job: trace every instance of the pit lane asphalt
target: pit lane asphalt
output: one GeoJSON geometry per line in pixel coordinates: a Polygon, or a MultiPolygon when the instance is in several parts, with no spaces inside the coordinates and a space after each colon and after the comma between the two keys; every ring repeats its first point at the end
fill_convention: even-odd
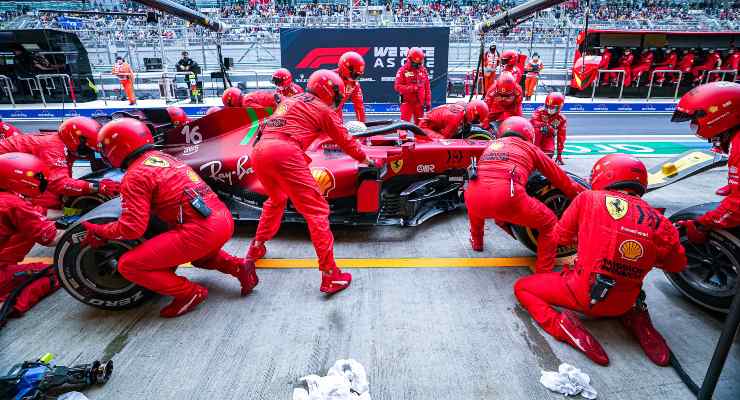
{"type": "MultiPolygon", "coordinates": [[[[597,367],[582,355],[544,333],[517,304],[511,288],[516,279],[529,273],[526,268],[461,268],[353,269],[354,282],[348,290],[328,299],[319,292],[319,272],[312,269],[260,270],[261,285],[247,298],[238,297],[238,283],[232,278],[210,271],[182,268],[180,273],[210,288],[210,299],[189,315],[170,321],[157,316],[166,299],[158,299],[133,310],[112,313],[84,306],[60,289],[19,320],[12,320],[0,333],[0,369],[51,351],[62,365],[113,357],[116,364],[113,376],[106,386],[85,391],[91,399],[290,399],[292,390],[306,374],[323,374],[339,358],[353,357],[367,367],[373,399],[562,399],[539,385],[540,369],[555,370],[562,361],[574,364],[590,375],[600,399],[683,399],[691,396],[672,369],[655,367],[617,321],[585,321],[586,325],[602,343],[613,361],[609,367],[597,367]]],[[[491,257],[532,256],[528,250],[488,223],[484,253],[469,251],[466,213],[461,211],[433,219],[417,228],[378,227],[372,228],[334,227],[337,258],[491,257]]],[[[660,271],[649,273],[645,286],[653,320],[695,381],[702,379],[721,328],[721,317],[691,304],[672,287],[660,271]]],[[[654,206],[666,207],[669,214],[698,203],[717,200],[713,190],[726,182],[726,169],[717,169],[645,196],[654,206]]],[[[269,247],[268,257],[306,259],[315,257],[304,225],[285,225],[269,247]]],[[[740,347],[737,338],[718,386],[717,399],[737,399],[740,393],[740,347]]],[[[254,233],[255,224],[241,224],[225,249],[233,254],[243,255],[254,233]]],[[[585,177],[595,158],[566,159],[566,168],[585,177]]],[[[30,256],[51,258],[53,250],[36,246],[30,256]]],[[[644,159],[649,167],[663,160],[644,159]]]]}
{"type": "MultiPolygon", "coordinates": [[[[590,135],[692,135],[687,124],[678,124],[670,123],[670,114],[567,114],[569,136],[590,135]]],[[[58,126],[58,122],[27,122],[13,122],[18,128],[24,131],[31,131],[39,129],[54,129],[58,126]]],[[[345,119],[349,120],[355,117],[345,112],[345,119]]],[[[369,119],[386,119],[381,117],[369,116],[369,119]]]]}

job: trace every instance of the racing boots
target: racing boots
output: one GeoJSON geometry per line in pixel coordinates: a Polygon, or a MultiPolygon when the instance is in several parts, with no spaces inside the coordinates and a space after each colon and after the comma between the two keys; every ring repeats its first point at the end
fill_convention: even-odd
{"type": "Polygon", "coordinates": [[[194,288],[193,291],[190,295],[182,297],[175,297],[170,304],[160,310],[160,316],[166,318],[172,318],[181,316],[191,311],[197,307],[197,305],[206,300],[208,296],[208,289],[197,284],[193,284],[194,288]]]}
{"type": "Polygon", "coordinates": [[[564,310],[556,322],[560,332],[558,339],[567,343],[578,350],[584,353],[591,360],[600,365],[605,366],[609,364],[609,358],[605,351],[599,343],[582,324],[578,317],[571,310],[564,310]]]}
{"type": "Polygon", "coordinates": [[[469,240],[471,245],[472,250],[478,252],[482,252],[484,249],[484,244],[483,237],[473,236],[471,236],[469,240]]]}
{"type": "Polygon", "coordinates": [[[259,281],[258,274],[257,276],[255,263],[250,259],[246,259],[230,274],[238,279],[241,285],[241,296],[246,296],[251,293],[254,288],[258,285],[259,281]]]}
{"type": "Polygon", "coordinates": [[[349,286],[353,276],[349,273],[343,272],[338,268],[336,267],[327,272],[322,270],[322,281],[320,291],[329,294],[333,294],[343,290],[349,286]]]}
{"type": "Polygon", "coordinates": [[[643,304],[639,303],[619,319],[622,324],[638,341],[644,352],[652,362],[660,366],[667,366],[670,361],[670,356],[671,352],[664,338],[654,327],[647,309],[643,304]]]}
{"type": "Polygon", "coordinates": [[[246,296],[258,285],[259,279],[256,273],[255,262],[249,258],[244,259],[233,256],[224,251],[220,251],[218,256],[210,259],[193,261],[192,264],[195,267],[204,269],[215,270],[233,276],[239,280],[241,287],[241,296],[246,296]]]}

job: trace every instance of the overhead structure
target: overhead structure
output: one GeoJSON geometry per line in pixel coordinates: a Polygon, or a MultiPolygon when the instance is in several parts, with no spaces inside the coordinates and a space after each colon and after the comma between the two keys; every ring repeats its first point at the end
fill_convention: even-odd
{"type": "Polygon", "coordinates": [[[171,0],[133,0],[136,2],[171,15],[179,17],[189,22],[205,27],[205,28],[218,33],[222,33],[226,31],[230,28],[229,25],[216,19],[210,18],[204,14],[191,9],[171,0]]]}
{"type": "Polygon", "coordinates": [[[532,0],[505,11],[497,15],[491,20],[484,21],[476,25],[476,31],[482,35],[498,28],[503,28],[515,26],[534,14],[538,12],[559,4],[563,3],[567,0],[532,0]]]}

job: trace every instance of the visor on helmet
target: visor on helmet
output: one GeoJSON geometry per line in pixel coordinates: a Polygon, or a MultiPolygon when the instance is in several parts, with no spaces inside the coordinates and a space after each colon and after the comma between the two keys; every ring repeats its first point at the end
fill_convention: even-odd
{"type": "Polygon", "coordinates": [[[35,177],[39,180],[39,192],[44,193],[46,190],[48,186],[48,182],[43,173],[37,173],[35,177]]]}
{"type": "Polygon", "coordinates": [[[561,107],[559,106],[546,106],[546,111],[547,109],[548,114],[552,115],[557,114],[560,110],[561,107]]]}
{"type": "Polygon", "coordinates": [[[273,77],[272,79],[272,83],[277,86],[282,86],[283,82],[283,80],[281,78],[277,77],[273,77]]]}

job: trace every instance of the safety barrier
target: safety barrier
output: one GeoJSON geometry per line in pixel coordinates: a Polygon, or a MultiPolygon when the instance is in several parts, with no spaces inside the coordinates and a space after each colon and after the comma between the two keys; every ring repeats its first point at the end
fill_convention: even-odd
{"type": "Polygon", "coordinates": [[[64,88],[65,94],[70,96],[73,102],[75,108],[77,108],[76,96],[74,92],[74,88],[70,76],[67,74],[40,74],[35,76],[35,80],[45,109],[47,106],[46,99],[43,92],[44,88],[41,83],[43,81],[47,83],[46,89],[51,95],[51,90],[55,90],[56,86],[53,79],[60,78],[64,88]]]}
{"type": "Polygon", "coordinates": [[[4,75],[0,75],[0,87],[8,96],[10,100],[13,107],[14,109],[15,107],[15,103],[14,99],[13,94],[12,94],[15,88],[11,79],[8,77],[4,75]]]}
{"type": "Polygon", "coordinates": [[[707,71],[706,75],[705,75],[703,83],[708,83],[710,80],[710,76],[713,74],[722,74],[721,79],[721,80],[725,80],[726,75],[728,74],[732,74],[733,76],[732,80],[730,81],[734,82],[737,80],[738,70],[727,69],[725,70],[713,70],[707,71]]]}
{"type": "Polygon", "coordinates": [[[620,69],[608,70],[603,70],[599,69],[596,78],[593,83],[593,86],[591,100],[594,101],[596,90],[601,80],[601,75],[604,73],[618,73],[619,85],[620,83],[619,99],[622,99],[622,97],[624,86],[624,77],[625,71],[620,69]]]}
{"type": "Polygon", "coordinates": [[[653,70],[651,74],[649,85],[648,92],[646,100],[649,101],[651,98],[653,88],[655,73],[678,73],[678,78],[675,83],[674,100],[678,98],[679,87],[683,77],[683,71],[679,70],[653,70]]]}

